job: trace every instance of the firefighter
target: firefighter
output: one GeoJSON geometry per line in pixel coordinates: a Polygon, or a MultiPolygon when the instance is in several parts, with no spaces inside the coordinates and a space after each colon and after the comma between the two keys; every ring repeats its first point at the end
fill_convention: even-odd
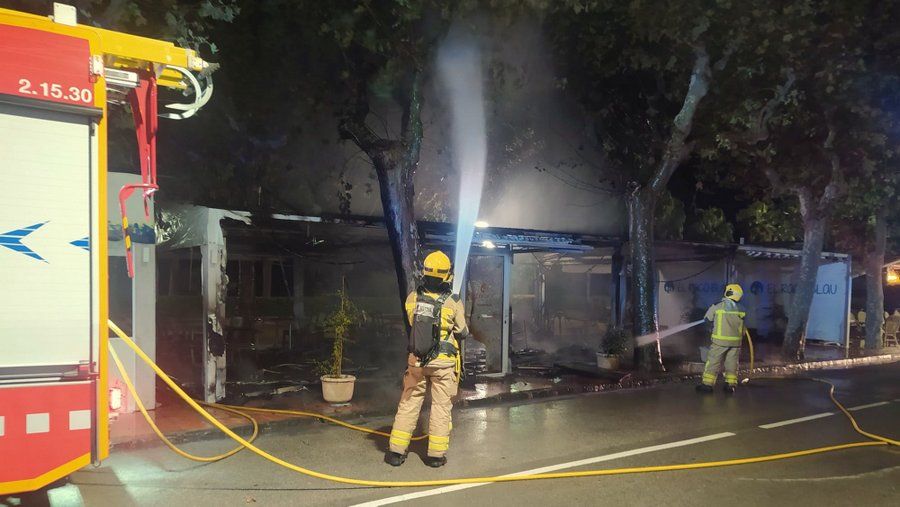
{"type": "Polygon", "coordinates": [[[726,393],[733,393],[738,382],[737,374],[738,362],[744,330],[744,318],[746,314],[739,304],[743,294],[741,286],[737,284],[730,284],[726,286],[722,300],[709,308],[705,315],[705,320],[711,324],[711,344],[702,377],[702,383],[696,388],[699,393],[712,393],[720,368],[724,367],[725,385],[724,389],[726,393]]]}
{"type": "Polygon", "coordinates": [[[424,261],[423,281],[417,290],[408,295],[405,305],[407,316],[410,324],[408,366],[403,378],[403,390],[389,440],[390,449],[385,456],[385,462],[393,466],[400,466],[405,461],[409,444],[416,426],[427,388],[430,383],[432,401],[428,432],[428,449],[425,464],[432,467],[441,467],[447,462],[446,453],[449,447],[449,436],[452,425],[451,418],[452,398],[456,395],[461,371],[460,341],[470,336],[464,316],[464,307],[458,295],[452,295],[450,283],[452,277],[450,260],[444,252],[436,251],[429,254],[424,261]]]}

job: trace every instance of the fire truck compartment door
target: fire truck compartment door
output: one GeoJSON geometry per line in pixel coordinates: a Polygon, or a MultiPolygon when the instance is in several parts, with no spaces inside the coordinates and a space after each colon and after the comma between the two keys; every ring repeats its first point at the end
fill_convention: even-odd
{"type": "Polygon", "coordinates": [[[92,323],[91,220],[92,170],[91,119],[84,116],[50,110],[0,103],[0,381],[38,376],[34,372],[72,372],[80,362],[92,361],[92,323]]]}

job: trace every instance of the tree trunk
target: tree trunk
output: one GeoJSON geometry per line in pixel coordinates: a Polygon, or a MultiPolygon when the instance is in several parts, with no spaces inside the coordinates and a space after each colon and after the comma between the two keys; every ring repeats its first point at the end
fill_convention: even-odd
{"type": "Polygon", "coordinates": [[[865,348],[869,350],[879,350],[882,345],[882,327],[884,323],[884,300],[882,271],[884,264],[887,234],[887,222],[884,207],[876,214],[875,225],[875,236],[874,249],[866,252],[864,263],[866,274],[866,329],[865,348]]]}
{"type": "MultiPolygon", "coordinates": [[[[418,235],[414,206],[414,174],[418,164],[423,136],[423,128],[421,119],[422,99],[421,87],[422,75],[420,70],[414,69],[410,72],[408,85],[403,88],[401,103],[403,110],[401,121],[401,138],[397,140],[384,139],[375,134],[366,122],[369,112],[367,83],[360,81],[357,85],[357,94],[354,110],[338,126],[342,138],[351,140],[365,152],[372,161],[378,178],[384,218],[391,246],[398,283],[401,315],[406,316],[405,301],[408,294],[415,289],[418,270],[418,235]]],[[[408,332],[409,324],[407,318],[402,318],[408,332]]]]}
{"type": "Polygon", "coordinates": [[[376,164],[376,168],[385,223],[391,246],[400,295],[402,314],[405,314],[405,298],[416,286],[417,263],[419,258],[417,225],[414,210],[414,199],[413,172],[409,166],[402,161],[389,168],[383,163],[376,164]]]}
{"type": "Polygon", "coordinates": [[[787,313],[788,319],[783,345],[783,354],[786,359],[793,361],[801,360],[803,355],[801,345],[804,335],[811,305],[815,290],[818,268],[823,246],[827,223],[827,219],[817,214],[813,214],[803,218],[804,239],[800,259],[799,277],[794,294],[787,313]]]}
{"type": "MultiPolygon", "coordinates": [[[[680,111],[673,120],[671,132],[667,141],[662,159],[646,186],[632,184],[626,195],[632,270],[633,333],[635,337],[657,332],[657,275],[655,269],[653,246],[654,236],[653,230],[656,199],[665,189],[674,172],[693,150],[693,143],[688,141],[697,108],[708,92],[711,74],[709,57],[703,44],[694,48],[695,58],[690,80],[680,111]]],[[[663,367],[658,340],[644,347],[635,347],[634,360],[638,368],[648,371],[663,371],[663,367]]],[[[724,67],[727,56],[721,63],[724,67]]]]}
{"type": "MultiPolygon", "coordinates": [[[[804,232],[804,238],[798,283],[787,314],[788,320],[782,350],[783,356],[790,361],[798,361],[803,359],[803,341],[816,285],[819,263],[821,257],[828,220],[832,213],[835,202],[845,191],[839,157],[833,151],[830,155],[831,179],[821,194],[817,197],[809,187],[795,186],[790,188],[798,197],[804,232]]],[[[783,188],[783,182],[777,173],[770,169],[765,169],[766,176],[776,188],[783,188]]],[[[831,151],[835,130],[829,126],[829,134],[823,145],[827,151],[831,151]]]]}
{"type": "MultiPolygon", "coordinates": [[[[655,267],[653,245],[655,194],[647,188],[635,190],[627,194],[627,205],[629,244],[632,269],[631,288],[633,323],[633,335],[637,337],[657,332],[658,328],[657,315],[657,279],[655,267]]],[[[663,369],[659,340],[642,347],[635,347],[634,360],[637,367],[646,371],[659,371],[663,369]]]]}

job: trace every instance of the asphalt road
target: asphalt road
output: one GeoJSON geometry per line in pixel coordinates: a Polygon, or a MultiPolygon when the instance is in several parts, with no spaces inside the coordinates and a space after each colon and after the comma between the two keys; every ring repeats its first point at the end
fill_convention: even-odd
{"type": "MultiPolygon", "coordinates": [[[[455,411],[448,466],[436,470],[423,466],[424,445],[414,446],[406,464],[394,470],[381,462],[386,440],[315,422],[261,436],[258,445],[293,463],[336,475],[385,480],[413,480],[510,474],[529,470],[562,471],[700,462],[770,454],[863,440],[841,414],[821,415],[836,410],[827,398],[824,385],[798,380],[755,381],[729,397],[720,391],[704,397],[695,393],[691,384],[583,395],[547,401],[455,411]],[[815,414],[817,418],[791,422],[815,414]]],[[[100,468],[79,471],[65,484],[19,499],[5,499],[8,505],[72,505],[103,506],[152,505],[182,506],[221,505],[387,505],[395,503],[440,505],[684,505],[697,506],[792,505],[900,505],[900,449],[883,447],[853,449],[781,461],[713,469],[460,487],[384,489],[349,487],[303,476],[277,467],[246,451],[214,465],[187,462],[163,447],[115,453],[100,468]]],[[[838,395],[866,430],[900,439],[900,362],[889,365],[813,372],[836,383],[838,395]]],[[[228,448],[229,442],[223,439],[187,444],[190,452],[213,454],[228,448]]],[[[369,420],[370,427],[388,428],[390,419],[369,420]]]]}

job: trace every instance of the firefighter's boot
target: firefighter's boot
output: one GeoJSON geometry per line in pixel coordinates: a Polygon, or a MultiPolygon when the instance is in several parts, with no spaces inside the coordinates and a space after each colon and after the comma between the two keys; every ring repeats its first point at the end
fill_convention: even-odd
{"type": "Polygon", "coordinates": [[[426,456],[423,460],[426,465],[430,467],[437,468],[444,466],[447,462],[446,456],[442,456],[438,457],[426,456]]]}
{"type": "Polygon", "coordinates": [[[406,454],[402,454],[391,451],[387,451],[384,458],[385,463],[395,467],[402,465],[405,461],[407,456],[406,454]]]}
{"type": "Polygon", "coordinates": [[[698,384],[695,389],[698,393],[705,394],[709,394],[713,392],[713,387],[709,385],[705,384],[698,384]]]}

